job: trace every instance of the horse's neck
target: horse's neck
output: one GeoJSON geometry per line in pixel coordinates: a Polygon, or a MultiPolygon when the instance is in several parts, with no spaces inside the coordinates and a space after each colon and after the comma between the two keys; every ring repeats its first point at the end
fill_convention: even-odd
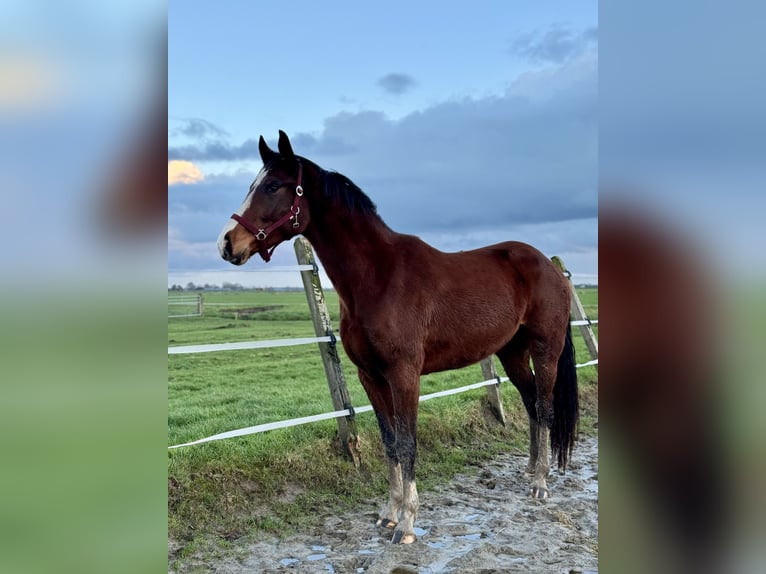
{"type": "Polygon", "coordinates": [[[399,235],[394,232],[377,216],[355,214],[335,209],[326,211],[332,215],[312,220],[311,226],[303,233],[314,248],[323,266],[339,295],[347,302],[352,302],[354,293],[360,288],[368,291],[384,283],[377,275],[386,272],[378,263],[382,260],[390,260],[396,248],[394,239],[399,235]]]}

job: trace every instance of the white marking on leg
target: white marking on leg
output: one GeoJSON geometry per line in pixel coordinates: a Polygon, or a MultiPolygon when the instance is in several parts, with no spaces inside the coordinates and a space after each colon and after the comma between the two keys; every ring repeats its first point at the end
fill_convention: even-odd
{"type": "MultiPolygon", "coordinates": [[[[403,544],[413,543],[417,538],[414,532],[414,522],[417,516],[419,504],[419,499],[416,484],[414,480],[403,480],[403,501],[402,505],[401,518],[396,530],[401,532],[401,538],[397,541],[403,544]]],[[[398,536],[396,532],[394,538],[395,542],[398,536]]]]}
{"type": "Polygon", "coordinates": [[[387,458],[388,468],[388,475],[390,494],[389,501],[387,505],[381,513],[377,522],[377,526],[384,525],[385,520],[385,527],[394,528],[399,521],[399,516],[401,511],[403,498],[403,491],[401,465],[387,458]]]}
{"type": "Polygon", "coordinates": [[[548,446],[549,440],[549,429],[543,424],[539,424],[538,427],[538,454],[531,491],[532,496],[539,498],[548,498],[547,478],[550,466],[549,463],[549,450],[548,446]]]}

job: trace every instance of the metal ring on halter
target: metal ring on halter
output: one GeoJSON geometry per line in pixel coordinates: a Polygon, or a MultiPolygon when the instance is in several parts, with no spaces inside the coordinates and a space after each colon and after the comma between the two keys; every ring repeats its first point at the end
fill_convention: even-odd
{"type": "Polygon", "coordinates": [[[300,196],[299,197],[303,196],[304,191],[301,185],[297,185],[295,191],[296,195],[300,196]]]}
{"type": "Polygon", "coordinates": [[[256,241],[257,240],[261,241],[263,240],[267,237],[267,233],[262,229],[260,229],[257,234],[255,234],[256,241]]]}

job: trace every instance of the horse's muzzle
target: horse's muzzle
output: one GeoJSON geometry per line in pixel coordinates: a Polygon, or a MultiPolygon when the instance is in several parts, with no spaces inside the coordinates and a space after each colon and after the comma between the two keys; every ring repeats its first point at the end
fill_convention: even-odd
{"type": "Polygon", "coordinates": [[[222,248],[220,249],[220,253],[223,259],[235,265],[240,265],[244,263],[246,259],[242,254],[234,254],[233,251],[232,243],[227,233],[223,241],[222,248]]]}
{"type": "Polygon", "coordinates": [[[223,247],[221,253],[222,258],[228,261],[233,257],[232,244],[230,239],[228,233],[224,236],[223,247]]]}

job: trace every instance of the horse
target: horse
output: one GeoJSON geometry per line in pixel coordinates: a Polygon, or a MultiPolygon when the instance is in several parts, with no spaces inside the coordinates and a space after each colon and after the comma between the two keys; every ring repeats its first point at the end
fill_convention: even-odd
{"type": "Polygon", "coordinates": [[[496,354],[513,385],[518,389],[529,418],[530,451],[527,472],[533,475],[529,493],[536,499],[550,496],[546,480],[550,468],[548,442],[562,472],[572,452],[579,413],[577,382],[570,324],[570,292],[567,278],[544,254],[528,244],[513,241],[455,253],[441,252],[415,236],[397,233],[385,224],[372,200],[345,175],[325,169],[295,153],[287,135],[280,129],[277,152],[271,149],[261,135],[258,146],[263,165],[243,202],[219,234],[218,247],[221,257],[234,265],[244,265],[256,252],[267,263],[277,245],[300,234],[310,242],[340,298],[340,339],[376,414],[387,462],[390,497],[379,514],[376,525],[393,529],[392,542],[407,544],[415,541],[414,523],[420,503],[415,480],[416,438],[420,375],[464,367],[496,354]]]}

